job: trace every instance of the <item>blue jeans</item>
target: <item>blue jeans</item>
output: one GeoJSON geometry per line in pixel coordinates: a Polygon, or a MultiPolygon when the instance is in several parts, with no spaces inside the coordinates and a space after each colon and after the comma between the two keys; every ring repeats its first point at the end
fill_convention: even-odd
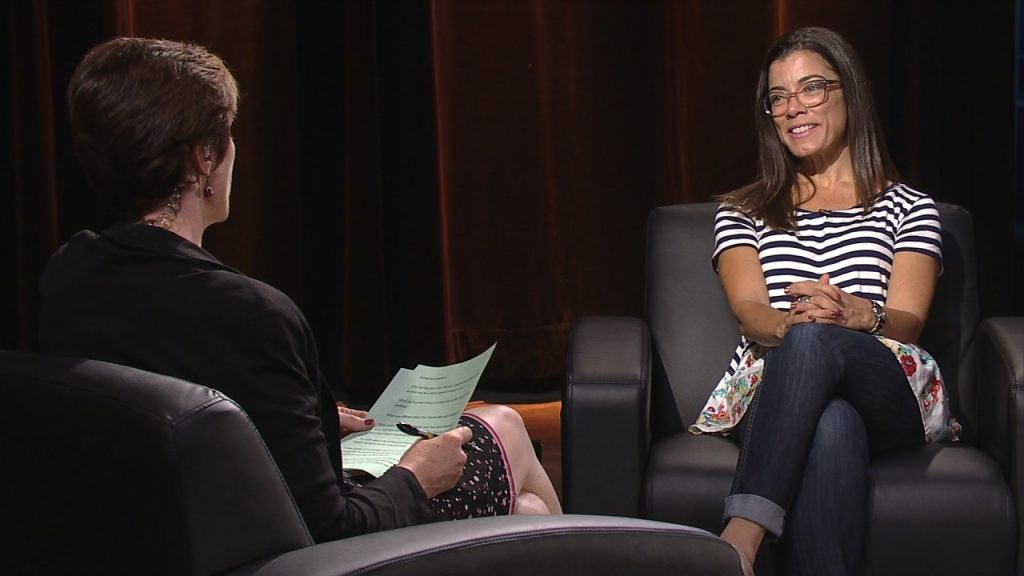
{"type": "Polygon", "coordinates": [[[858,574],[861,562],[867,503],[867,465],[869,458],[925,443],[920,409],[902,369],[892,352],[872,336],[833,325],[801,324],[792,328],[779,346],[768,354],[762,382],[739,427],[740,454],[731,493],[725,504],[725,518],[742,517],[760,525],[777,538],[787,528],[788,574],[858,574]]]}

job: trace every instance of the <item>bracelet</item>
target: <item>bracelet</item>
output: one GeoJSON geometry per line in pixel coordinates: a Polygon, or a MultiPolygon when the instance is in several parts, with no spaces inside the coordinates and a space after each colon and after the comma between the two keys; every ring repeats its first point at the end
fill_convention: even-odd
{"type": "Polygon", "coordinates": [[[884,329],[886,322],[886,314],[883,306],[872,299],[871,304],[873,313],[875,317],[875,322],[871,329],[867,332],[872,335],[878,335],[884,329]]]}

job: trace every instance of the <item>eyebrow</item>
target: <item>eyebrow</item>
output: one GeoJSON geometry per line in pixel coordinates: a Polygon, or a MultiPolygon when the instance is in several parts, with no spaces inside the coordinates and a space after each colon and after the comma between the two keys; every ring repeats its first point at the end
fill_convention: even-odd
{"type": "MultiPolygon", "coordinates": [[[[802,77],[798,80],[798,84],[802,85],[808,82],[819,79],[824,80],[828,80],[825,76],[821,74],[813,74],[802,77]]],[[[773,87],[769,87],[768,91],[787,91],[785,87],[779,86],[775,86],[773,87]]]]}

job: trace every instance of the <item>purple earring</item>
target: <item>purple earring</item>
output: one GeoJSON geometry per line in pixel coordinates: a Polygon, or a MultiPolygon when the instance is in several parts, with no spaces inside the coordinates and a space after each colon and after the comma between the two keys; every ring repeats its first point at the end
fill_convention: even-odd
{"type": "Polygon", "coordinates": [[[203,192],[203,196],[207,198],[212,197],[214,193],[214,191],[212,187],[208,185],[204,188],[203,192]]]}

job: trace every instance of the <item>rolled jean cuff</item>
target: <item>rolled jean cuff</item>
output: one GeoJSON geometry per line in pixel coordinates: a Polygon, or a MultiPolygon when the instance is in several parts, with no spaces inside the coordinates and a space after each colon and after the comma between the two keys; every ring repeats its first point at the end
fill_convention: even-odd
{"type": "Polygon", "coordinates": [[[740,517],[758,524],[777,539],[782,536],[785,520],[785,511],[775,503],[765,498],[752,494],[734,494],[726,498],[723,517],[726,521],[733,517],[740,517]]]}

